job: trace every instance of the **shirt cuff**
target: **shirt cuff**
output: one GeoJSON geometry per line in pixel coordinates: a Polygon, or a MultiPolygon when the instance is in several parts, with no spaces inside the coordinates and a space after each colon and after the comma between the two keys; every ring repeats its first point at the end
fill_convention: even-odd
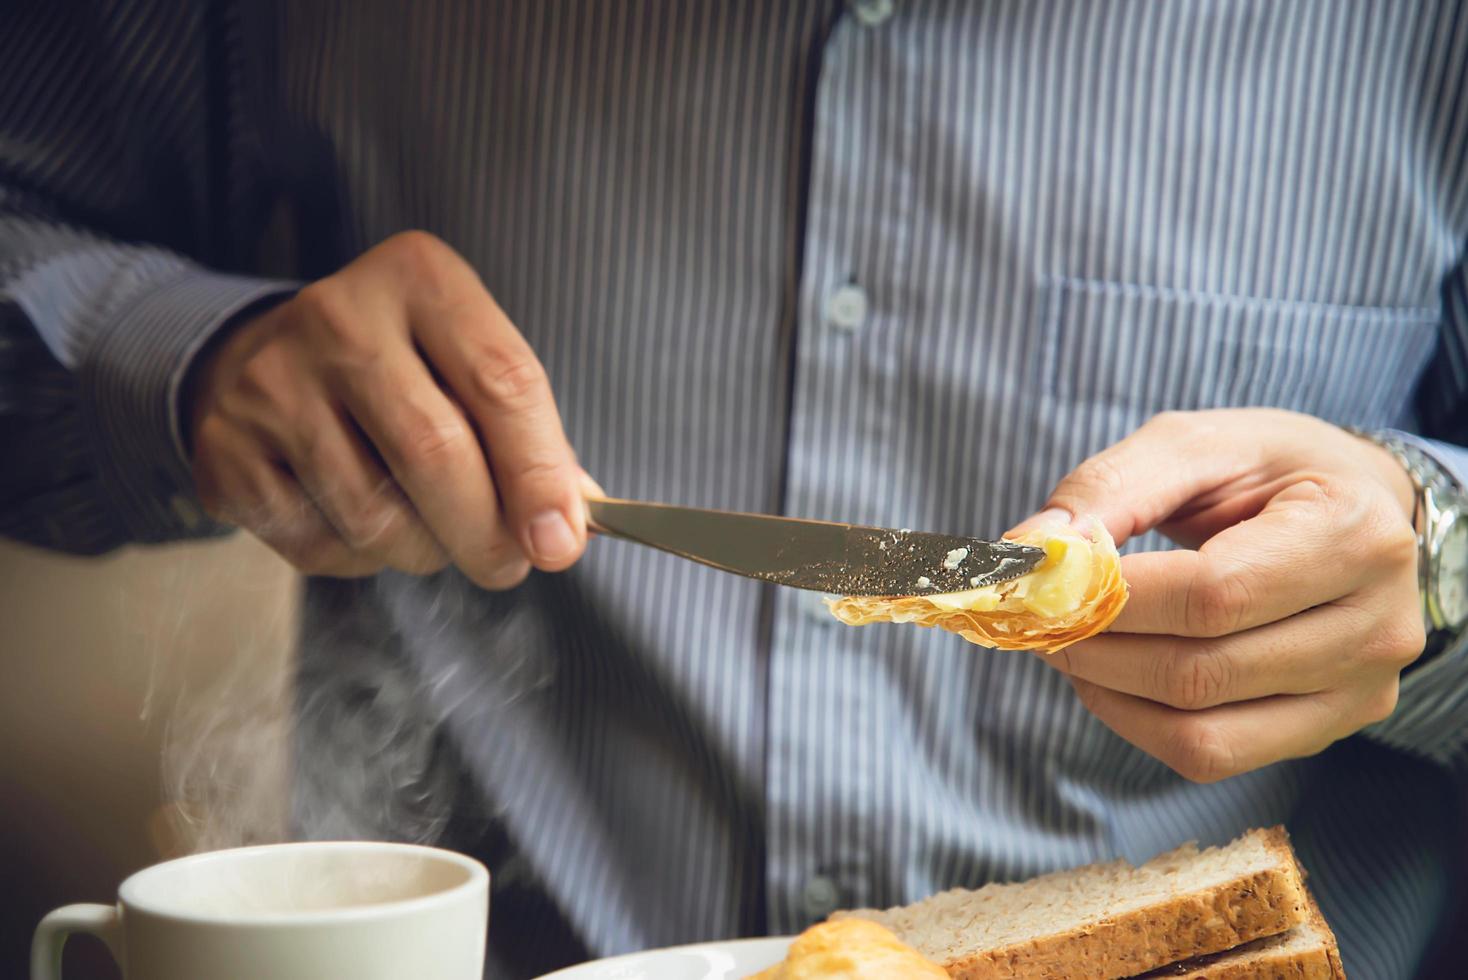
{"type": "Polygon", "coordinates": [[[81,367],[80,390],[82,415],[97,456],[99,475],[128,539],[141,542],[158,542],[207,533],[213,526],[198,503],[181,434],[178,400],[185,374],[205,343],[232,317],[261,300],[294,292],[298,284],[215,273],[190,266],[142,294],[98,337],[81,367]]]}
{"type": "MultiPolygon", "coordinates": [[[[1468,632],[1427,662],[1403,673],[1397,709],[1387,719],[1365,729],[1365,733],[1379,741],[1432,759],[1443,764],[1451,764],[1468,754],[1468,632]]],[[[1468,487],[1468,449],[1410,433],[1392,430],[1389,434],[1417,448],[1438,462],[1461,486],[1468,487]]]]}

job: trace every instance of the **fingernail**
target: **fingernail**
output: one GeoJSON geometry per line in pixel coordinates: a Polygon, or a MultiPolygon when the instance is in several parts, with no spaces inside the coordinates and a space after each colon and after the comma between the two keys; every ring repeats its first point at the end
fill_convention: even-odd
{"type": "Polygon", "coordinates": [[[1026,519],[1006,533],[1006,537],[1011,537],[1033,529],[1044,527],[1060,527],[1070,524],[1074,518],[1067,509],[1052,507],[1044,510],[1026,519]]]}
{"type": "Polygon", "coordinates": [[[577,546],[577,540],[568,522],[561,512],[552,510],[537,515],[530,521],[529,532],[531,547],[536,557],[543,561],[558,561],[568,557],[574,552],[577,546]]]}

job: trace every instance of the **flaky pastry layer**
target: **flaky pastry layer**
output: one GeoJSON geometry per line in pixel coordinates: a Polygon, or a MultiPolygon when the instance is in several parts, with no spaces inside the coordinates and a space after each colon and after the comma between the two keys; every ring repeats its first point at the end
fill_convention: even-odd
{"type": "Polygon", "coordinates": [[[1106,630],[1116,619],[1128,598],[1128,590],[1113,539],[1099,521],[1087,521],[1092,530],[1086,535],[1072,528],[1039,527],[1014,539],[1046,548],[1047,556],[1034,572],[1011,581],[957,593],[896,597],[844,597],[827,601],[833,616],[854,627],[879,622],[906,623],[949,630],[978,645],[1002,649],[1055,651],[1106,630]]]}

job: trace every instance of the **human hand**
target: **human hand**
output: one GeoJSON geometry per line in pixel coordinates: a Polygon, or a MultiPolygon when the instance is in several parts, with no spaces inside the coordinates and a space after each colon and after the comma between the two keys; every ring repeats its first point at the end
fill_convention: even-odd
{"type": "Polygon", "coordinates": [[[1118,542],[1156,527],[1189,550],[1127,555],[1122,565],[1132,596],[1110,632],[1042,657],[1069,677],[1086,707],[1115,732],[1192,781],[1210,782],[1290,758],[1310,755],[1393,712],[1401,671],[1424,650],[1411,479],[1392,456],[1382,448],[1309,416],[1269,408],[1162,413],[1122,441],[1086,461],[1061,482],[1047,504],[1064,514],[1042,514],[1021,526],[1087,513],[1102,521],[1118,542]]]}
{"type": "Polygon", "coordinates": [[[586,545],[583,488],[592,488],[566,439],[544,368],[469,265],[448,246],[425,232],[407,232],[389,238],[339,271],[232,330],[195,369],[189,413],[197,490],[212,517],[248,528],[304,572],[345,577],[370,574],[386,567],[427,574],[451,562],[484,588],[503,589],[521,582],[532,565],[551,572],[572,565],[586,545]]]}

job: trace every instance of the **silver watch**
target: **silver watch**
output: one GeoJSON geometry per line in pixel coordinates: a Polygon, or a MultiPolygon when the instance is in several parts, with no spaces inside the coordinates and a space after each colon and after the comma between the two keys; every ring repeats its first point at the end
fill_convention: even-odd
{"type": "Polygon", "coordinates": [[[1468,494],[1436,460],[1413,445],[1391,435],[1352,430],[1393,454],[1409,474],[1416,491],[1414,522],[1419,542],[1419,583],[1428,638],[1424,658],[1440,650],[1461,633],[1468,622],[1468,494]]]}

